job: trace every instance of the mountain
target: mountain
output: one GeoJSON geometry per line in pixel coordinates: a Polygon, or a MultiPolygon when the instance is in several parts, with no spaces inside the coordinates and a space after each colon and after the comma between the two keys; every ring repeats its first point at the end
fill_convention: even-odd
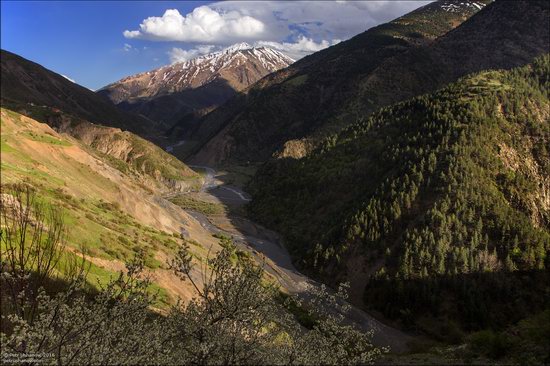
{"type": "Polygon", "coordinates": [[[286,143],[293,152],[283,152],[283,155],[295,155],[308,149],[309,142],[300,139],[335,131],[352,122],[352,117],[341,120],[336,117],[343,110],[348,110],[348,103],[354,96],[364,80],[370,79],[372,74],[387,60],[396,58],[414,48],[431,45],[435,39],[450,31],[484,7],[490,1],[436,1],[390,22],[370,29],[348,40],[304,58],[290,66],[261,80],[242,95],[232,100],[203,118],[198,125],[198,129],[191,138],[196,141],[196,160],[216,164],[226,162],[266,161],[277,151],[283,151],[286,143]]]}
{"type": "Polygon", "coordinates": [[[180,62],[147,72],[127,77],[100,89],[98,93],[107,97],[121,108],[142,114],[154,120],[170,125],[176,122],[187,114],[199,110],[210,110],[223,103],[237,92],[242,90],[251,85],[266,75],[290,65],[294,61],[280,52],[266,47],[253,47],[245,43],[240,43],[220,51],[198,57],[184,62],[180,62]]]}
{"type": "Polygon", "coordinates": [[[327,138],[305,158],[280,160],[262,166],[248,187],[253,197],[249,208],[250,216],[283,234],[288,248],[299,266],[309,273],[333,285],[341,281],[351,281],[351,298],[407,327],[448,341],[462,332],[488,327],[499,329],[543,309],[548,303],[550,243],[550,58],[548,54],[529,65],[507,71],[497,70],[475,73],[435,93],[421,96],[387,107],[327,138]]]}
{"type": "Polygon", "coordinates": [[[107,156],[113,163],[118,165],[122,162],[128,165],[133,174],[141,177],[142,183],[153,189],[160,189],[164,191],[186,191],[197,187],[200,183],[200,177],[183,163],[154,144],[128,131],[123,131],[119,128],[137,130],[146,135],[145,131],[151,127],[151,122],[141,117],[118,110],[115,106],[93,92],[70,81],[64,77],[7,51],[2,51],[1,66],[1,100],[2,106],[49,125],[59,132],[67,133],[107,156]]]}
{"type": "Polygon", "coordinates": [[[549,129],[548,75],[550,44],[548,29],[550,14],[547,1],[497,1],[482,7],[479,2],[434,2],[403,17],[299,61],[288,68],[268,76],[202,119],[195,137],[195,161],[214,165],[263,162],[247,189],[253,195],[248,216],[281,233],[298,267],[331,285],[350,280],[352,300],[407,326],[443,339],[451,333],[508,325],[544,307],[550,242],[549,129]],[[511,294],[518,294],[517,303],[509,304],[511,294]],[[444,328],[447,321],[457,329],[444,328]]]}
{"type": "Polygon", "coordinates": [[[191,137],[195,142],[195,160],[212,164],[258,162],[265,161],[273,156],[301,157],[313,148],[322,138],[375,111],[380,107],[440,88],[464,75],[489,68],[507,68],[522,65],[548,50],[548,7],[546,2],[528,1],[497,1],[487,6],[462,24],[462,20],[476,12],[481,5],[475,2],[454,3],[453,12],[448,11],[450,2],[441,1],[430,4],[392,22],[372,29],[347,41],[306,58],[256,84],[246,95],[235,99],[204,117],[197,132],[191,137]],[[529,22],[518,19],[517,14],[523,14],[529,22]],[[419,37],[429,31],[430,36],[419,37]]]}
{"type": "MultiPolygon", "coordinates": [[[[376,109],[381,105],[386,105],[434,90],[470,73],[488,69],[508,69],[529,63],[533,58],[550,51],[550,33],[546,31],[549,27],[550,7],[547,1],[517,1],[511,2],[498,0],[460,26],[437,40],[427,47],[419,47],[384,63],[368,78],[361,82],[359,91],[343,110],[355,108],[355,115],[363,115],[376,109]]],[[[342,119],[356,116],[342,113],[342,119]]]]}
{"type": "Polygon", "coordinates": [[[2,205],[8,199],[11,185],[23,183],[30,186],[42,203],[61,208],[67,228],[67,252],[64,257],[74,255],[84,256],[90,267],[88,279],[90,286],[104,285],[124,267],[124,261],[143,251],[146,256],[146,270],[160,296],[156,307],[164,307],[180,298],[189,300],[194,294],[194,289],[165,268],[164,259],[173,256],[176,249],[190,240],[196,244],[193,248],[197,256],[203,255],[204,249],[201,245],[218,247],[217,241],[188,213],[161,197],[198,190],[204,179],[180,161],[159,147],[129,131],[124,131],[117,127],[133,129],[137,126],[144,126],[146,130],[152,122],[135,115],[118,110],[113,104],[94,93],[41,66],[6,51],[2,51],[1,137],[0,146],[1,158],[2,205]]]}
{"type": "Polygon", "coordinates": [[[1,50],[0,58],[2,79],[1,88],[2,105],[18,109],[29,105],[46,106],[56,108],[94,123],[121,128],[145,135],[155,127],[153,122],[141,116],[131,114],[121,111],[112,104],[88,89],[70,81],[63,76],[47,69],[38,64],[5,50],[1,50]]]}

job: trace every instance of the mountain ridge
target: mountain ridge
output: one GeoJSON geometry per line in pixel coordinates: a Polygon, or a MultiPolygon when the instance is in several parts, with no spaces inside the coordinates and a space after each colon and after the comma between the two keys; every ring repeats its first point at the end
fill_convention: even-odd
{"type": "Polygon", "coordinates": [[[122,111],[92,91],[69,80],[64,76],[47,69],[41,65],[6,50],[2,49],[0,58],[2,79],[1,88],[2,105],[10,105],[14,108],[24,107],[20,102],[24,104],[43,105],[56,108],[98,124],[116,127],[145,135],[155,128],[154,122],[143,117],[122,111]]]}
{"type": "Polygon", "coordinates": [[[235,162],[264,161],[268,159],[288,141],[301,139],[323,129],[335,131],[348,122],[333,122],[337,112],[353,95],[363,79],[367,78],[386,60],[394,58],[410,49],[431,44],[436,39],[456,27],[478,11],[481,5],[491,1],[477,1],[478,7],[472,5],[473,1],[464,1],[457,11],[450,12],[441,7],[454,2],[438,1],[426,5],[390,22],[372,28],[348,40],[303,58],[288,68],[268,76],[246,91],[246,95],[237,97],[204,117],[190,139],[198,141],[194,159],[212,164],[219,164],[226,160],[235,162]]]}
{"type": "Polygon", "coordinates": [[[122,161],[132,167],[135,174],[144,176],[147,183],[151,177],[156,182],[156,186],[150,188],[168,191],[184,191],[196,188],[200,183],[199,176],[180,161],[157,146],[132,132],[137,130],[145,136],[149,130],[151,122],[140,117],[121,111],[98,95],[54,72],[14,54],[2,50],[1,64],[2,78],[1,102],[2,106],[44,123],[61,132],[67,133],[110,157],[112,163],[117,164],[122,161]],[[144,123],[139,125],[133,125],[137,120],[144,123]]]}
{"type": "Polygon", "coordinates": [[[294,60],[280,52],[266,47],[253,47],[246,43],[240,43],[219,51],[204,55],[185,61],[179,62],[142,73],[129,76],[99,89],[97,93],[109,99],[121,108],[139,113],[164,123],[169,126],[183,116],[196,110],[211,109],[222,103],[237,92],[242,90],[268,74],[290,65],[294,60]],[[167,113],[164,109],[171,109],[167,113]]]}

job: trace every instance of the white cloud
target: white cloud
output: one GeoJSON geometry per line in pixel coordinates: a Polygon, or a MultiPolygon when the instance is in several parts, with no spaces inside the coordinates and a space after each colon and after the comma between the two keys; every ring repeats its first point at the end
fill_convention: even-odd
{"type": "Polygon", "coordinates": [[[214,45],[201,45],[194,48],[187,50],[180,48],[175,47],[171,49],[168,53],[171,63],[183,62],[197,57],[203,55],[210,53],[216,50],[218,47],[214,45]]]}
{"type": "Polygon", "coordinates": [[[262,41],[255,42],[255,46],[262,46],[272,48],[282,52],[286,54],[295,60],[297,60],[312,53],[319,51],[340,42],[340,40],[333,40],[331,41],[323,40],[319,42],[316,42],[312,39],[302,36],[295,42],[284,42],[262,41]]]}
{"type": "Polygon", "coordinates": [[[257,45],[269,46],[277,49],[296,59],[334,44],[341,40],[345,40],[374,26],[391,20],[430,2],[432,0],[412,1],[396,1],[392,0],[364,1],[245,1],[222,1],[195,8],[192,12],[182,15],[177,9],[169,9],[161,16],[154,16],[144,19],[137,30],[127,30],[122,33],[129,39],[136,38],[157,41],[179,41],[184,43],[184,47],[172,49],[169,53],[171,61],[185,60],[201,54],[199,49],[191,44],[207,44],[219,46],[226,46],[237,42],[248,41],[257,45]]]}
{"type": "Polygon", "coordinates": [[[123,47],[123,50],[126,52],[128,52],[132,50],[133,48],[130,44],[126,43],[125,43],[123,47]]]}
{"type": "Polygon", "coordinates": [[[407,13],[432,1],[396,1],[392,0],[366,1],[259,1],[248,1],[222,1],[207,5],[216,11],[228,12],[237,10],[262,22],[265,26],[265,34],[256,40],[274,41],[279,42],[290,39],[297,39],[300,34],[319,42],[323,40],[338,39],[345,40],[374,26],[389,21],[407,13]]]}
{"type": "Polygon", "coordinates": [[[62,76],[66,79],[74,83],[76,83],[75,80],[63,74],[60,75],[62,76]]]}
{"type": "Polygon", "coordinates": [[[129,38],[139,38],[141,34],[140,31],[135,30],[133,31],[125,30],[123,33],[124,37],[129,38]]]}
{"type": "Polygon", "coordinates": [[[202,6],[196,8],[190,13],[183,17],[177,9],[170,9],[166,10],[162,17],[150,17],[142,21],[139,30],[125,31],[122,34],[127,38],[136,38],[165,41],[210,42],[230,42],[234,40],[250,39],[254,39],[263,34],[265,26],[262,22],[250,16],[242,14],[237,10],[233,10],[221,12],[214,10],[207,6],[202,6]]]}

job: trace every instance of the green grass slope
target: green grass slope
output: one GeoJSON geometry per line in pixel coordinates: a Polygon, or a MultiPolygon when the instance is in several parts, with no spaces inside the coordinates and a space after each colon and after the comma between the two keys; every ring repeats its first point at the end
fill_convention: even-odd
{"type": "Polygon", "coordinates": [[[90,285],[104,284],[124,268],[124,263],[140,252],[146,253],[146,267],[153,280],[155,288],[160,289],[162,302],[174,302],[178,296],[188,300],[193,293],[189,286],[177,279],[167,267],[166,260],[171,257],[184,242],[194,241],[191,250],[198,261],[207,256],[207,250],[196,241],[209,246],[217,242],[183,211],[168,207],[155,197],[154,185],[135,172],[136,168],[122,160],[113,158],[100,152],[76,139],[64,134],[59,134],[47,125],[2,107],[0,117],[2,134],[0,147],[1,161],[0,177],[2,182],[0,200],[9,199],[11,184],[22,182],[33,187],[40,202],[46,206],[55,206],[63,211],[63,219],[67,232],[68,256],[85,254],[91,264],[90,285]],[[182,229],[187,233],[188,239],[181,238],[182,229]]]}
{"type": "Polygon", "coordinates": [[[120,111],[112,104],[94,93],[39,65],[7,51],[1,50],[1,106],[46,123],[58,131],[68,133],[82,141],[89,146],[105,155],[104,159],[112,165],[121,169],[128,169],[134,174],[144,176],[144,183],[149,184],[150,189],[185,191],[197,188],[200,184],[200,177],[180,161],[153,144],[129,131],[144,133],[154,127],[141,117],[120,111]]]}

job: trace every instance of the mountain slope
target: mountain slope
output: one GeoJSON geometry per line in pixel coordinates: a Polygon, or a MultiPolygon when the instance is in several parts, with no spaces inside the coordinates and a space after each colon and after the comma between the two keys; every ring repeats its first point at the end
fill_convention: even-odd
{"type": "Polygon", "coordinates": [[[272,49],[263,47],[255,48],[245,43],[241,43],[220,51],[206,55],[187,61],[177,63],[144,73],[130,76],[100,89],[98,93],[107,97],[121,108],[141,113],[153,119],[170,125],[186,114],[200,109],[211,109],[221,104],[235,94],[270,73],[286,67],[294,61],[282,53],[272,49]]]}
{"type": "Polygon", "coordinates": [[[350,282],[354,299],[408,326],[443,336],[444,329],[436,330],[433,325],[452,321],[467,329],[498,327],[515,322],[549,303],[544,294],[549,285],[548,272],[550,253],[550,105],[548,92],[550,85],[550,57],[544,56],[531,65],[509,71],[489,71],[472,75],[434,94],[423,96],[385,108],[366,119],[326,139],[319,148],[303,159],[282,159],[261,168],[249,187],[253,197],[250,207],[250,215],[284,234],[288,248],[302,268],[330,283],[346,280],[350,282]],[[511,304],[510,295],[518,300],[511,304]]]}
{"type": "Polygon", "coordinates": [[[371,112],[381,106],[422,94],[443,86],[469,73],[489,69],[508,69],[529,63],[537,56],[550,51],[550,8],[548,2],[538,1],[496,1],[456,29],[443,36],[429,46],[413,49],[408,52],[386,62],[369,77],[360,83],[359,90],[352,100],[342,110],[354,110],[355,116],[344,112],[340,118],[359,116],[371,112]]]}
{"type": "Polygon", "coordinates": [[[59,131],[68,133],[97,150],[109,156],[114,164],[127,163],[135,175],[141,176],[144,183],[152,189],[184,191],[196,188],[200,185],[200,177],[180,161],[153,144],[127,131],[122,131],[118,128],[102,126],[96,123],[101,122],[109,126],[127,126],[140,118],[134,119],[133,115],[118,111],[116,107],[92,92],[67,80],[63,77],[38,65],[6,51],[2,51],[2,106],[46,123],[59,131]]]}
{"type": "Polygon", "coordinates": [[[343,106],[354,96],[362,80],[366,79],[386,60],[397,57],[412,48],[429,44],[473,15],[489,1],[480,2],[466,1],[459,3],[454,11],[449,11],[447,6],[458,3],[446,1],[440,1],[427,5],[391,22],[373,28],[346,41],[304,58],[286,69],[273,74],[256,83],[246,94],[235,99],[206,116],[199,124],[199,129],[192,137],[200,145],[205,145],[197,155],[197,160],[212,163],[220,163],[227,159],[237,161],[265,161],[288,141],[305,137],[320,131],[335,131],[352,121],[339,121],[334,119],[343,106]]]}
{"type": "Polygon", "coordinates": [[[2,81],[1,90],[2,105],[14,108],[22,108],[31,103],[39,106],[44,105],[62,110],[68,113],[98,124],[120,128],[138,133],[145,134],[154,128],[154,123],[140,116],[126,113],[122,111],[90,90],[70,81],[64,77],[37,64],[5,50],[1,50],[0,56],[2,81]]]}

